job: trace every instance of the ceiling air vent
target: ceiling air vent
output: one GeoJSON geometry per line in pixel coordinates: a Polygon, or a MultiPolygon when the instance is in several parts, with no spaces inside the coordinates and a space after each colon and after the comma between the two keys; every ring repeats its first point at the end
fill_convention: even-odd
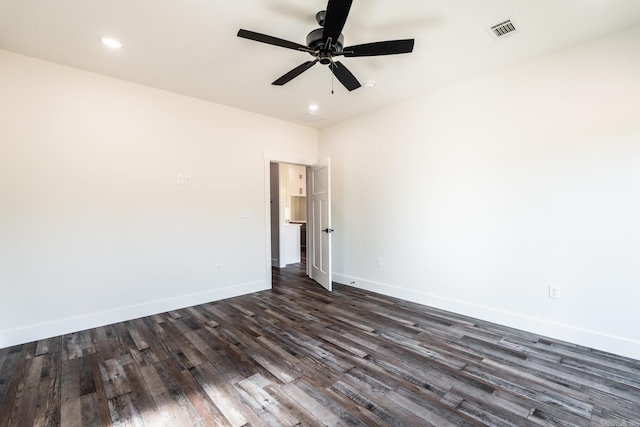
{"type": "Polygon", "coordinates": [[[507,19],[507,20],[498,24],[491,26],[489,29],[490,32],[495,39],[501,39],[511,35],[518,31],[514,23],[511,19],[507,19]]]}

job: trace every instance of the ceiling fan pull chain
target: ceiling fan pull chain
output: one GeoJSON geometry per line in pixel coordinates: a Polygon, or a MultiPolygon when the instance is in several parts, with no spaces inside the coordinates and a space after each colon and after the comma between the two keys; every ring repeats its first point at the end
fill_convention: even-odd
{"type": "Polygon", "coordinates": [[[335,65],[332,58],[331,59],[330,68],[332,72],[331,75],[331,93],[333,96],[334,92],[334,77],[333,68],[335,65]]]}
{"type": "Polygon", "coordinates": [[[334,92],[334,75],[335,74],[331,73],[331,93],[333,96],[334,92]]]}

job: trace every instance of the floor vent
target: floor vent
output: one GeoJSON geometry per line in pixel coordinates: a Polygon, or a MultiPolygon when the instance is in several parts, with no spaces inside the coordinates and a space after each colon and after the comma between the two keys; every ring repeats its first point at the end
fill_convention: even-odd
{"type": "Polygon", "coordinates": [[[324,116],[316,113],[311,112],[307,112],[297,117],[298,120],[306,122],[317,122],[325,119],[328,118],[324,116]]]}
{"type": "Polygon", "coordinates": [[[509,36],[518,31],[514,23],[511,19],[505,21],[490,27],[490,32],[495,39],[501,39],[505,37],[509,36]]]}

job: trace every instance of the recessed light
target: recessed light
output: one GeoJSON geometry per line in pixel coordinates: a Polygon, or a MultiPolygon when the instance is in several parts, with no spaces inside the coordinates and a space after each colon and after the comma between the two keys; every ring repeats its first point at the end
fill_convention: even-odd
{"type": "Polygon", "coordinates": [[[105,45],[111,48],[117,49],[122,47],[122,43],[115,39],[107,37],[103,37],[102,39],[101,37],[101,42],[105,45]]]}
{"type": "Polygon", "coordinates": [[[317,111],[319,108],[320,107],[316,104],[312,104],[308,106],[309,111],[317,111]]]}

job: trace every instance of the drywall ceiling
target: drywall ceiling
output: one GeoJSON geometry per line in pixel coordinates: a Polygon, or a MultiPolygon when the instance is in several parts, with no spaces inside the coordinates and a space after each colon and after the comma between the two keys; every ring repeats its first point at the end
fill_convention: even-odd
{"type": "Polygon", "coordinates": [[[247,0],[227,2],[211,0],[0,0],[0,48],[30,56],[315,127],[323,127],[431,90],[614,32],[640,23],[640,0],[355,0],[343,32],[346,45],[392,39],[415,38],[415,52],[406,55],[341,59],[361,82],[372,80],[377,83],[373,89],[361,88],[350,93],[340,85],[325,66],[317,65],[283,87],[270,85],[272,81],[311,58],[308,54],[259,43],[236,37],[238,29],[243,28],[304,44],[307,33],[316,28],[315,14],[326,7],[326,0],[247,0]],[[511,36],[496,42],[487,28],[511,17],[519,30],[511,36]],[[301,118],[311,102],[320,105],[318,113],[327,119],[311,122],[301,118]],[[108,49],[98,41],[104,36],[116,37],[125,45],[119,50],[108,49]]]}

